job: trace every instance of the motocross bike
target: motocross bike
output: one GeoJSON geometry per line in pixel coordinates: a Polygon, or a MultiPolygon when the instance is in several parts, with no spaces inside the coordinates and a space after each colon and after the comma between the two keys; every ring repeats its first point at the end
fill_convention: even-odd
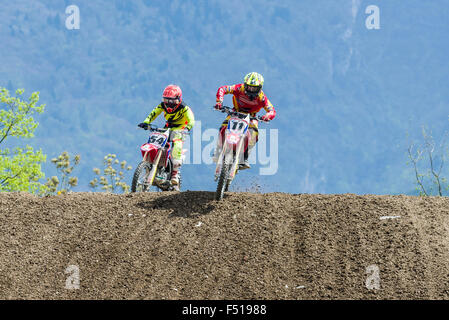
{"type": "MultiPolygon", "coordinates": [[[[150,131],[150,135],[147,143],[143,144],[140,148],[143,159],[138,165],[133,176],[131,188],[131,192],[169,191],[179,190],[181,186],[181,177],[179,171],[179,183],[177,187],[173,186],[170,181],[171,179],[173,168],[173,163],[171,155],[172,146],[170,142],[174,131],[167,127],[159,128],[150,124],[143,129],[150,131]]],[[[184,135],[188,134],[188,132],[182,131],[176,131],[184,135]]]]}
{"type": "Polygon", "coordinates": [[[251,120],[257,120],[265,122],[260,116],[254,117],[246,113],[241,113],[233,110],[229,107],[223,106],[221,110],[216,110],[227,114],[231,116],[225,129],[221,152],[217,160],[217,164],[215,172],[215,181],[218,181],[215,197],[216,200],[221,200],[224,194],[228,189],[238,171],[239,164],[243,157],[243,153],[248,146],[249,139],[250,137],[249,124],[251,120]]]}

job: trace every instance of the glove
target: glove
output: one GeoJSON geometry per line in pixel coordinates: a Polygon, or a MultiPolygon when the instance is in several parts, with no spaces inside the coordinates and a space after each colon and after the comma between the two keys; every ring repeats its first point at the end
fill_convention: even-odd
{"type": "Polygon", "coordinates": [[[267,122],[271,120],[270,116],[269,116],[266,114],[262,116],[261,119],[262,121],[266,121],[267,122]]]}
{"type": "Polygon", "coordinates": [[[145,129],[149,126],[148,125],[147,123],[140,123],[139,122],[138,127],[145,129]]]}
{"type": "Polygon", "coordinates": [[[215,106],[213,107],[217,110],[221,110],[222,108],[222,103],[221,102],[217,102],[215,106]]]}

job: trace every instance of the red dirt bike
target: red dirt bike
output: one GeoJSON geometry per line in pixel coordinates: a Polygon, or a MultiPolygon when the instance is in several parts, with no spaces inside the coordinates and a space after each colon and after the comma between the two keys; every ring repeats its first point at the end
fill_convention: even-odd
{"type": "Polygon", "coordinates": [[[265,122],[261,116],[254,117],[246,113],[241,113],[233,110],[229,107],[223,106],[221,110],[216,110],[232,115],[228,122],[227,128],[225,129],[222,149],[218,158],[215,173],[215,181],[218,181],[215,197],[216,200],[221,200],[224,194],[228,189],[238,171],[239,163],[243,162],[244,151],[248,148],[248,143],[250,136],[249,125],[251,120],[256,120],[265,122]]]}
{"type": "MultiPolygon", "coordinates": [[[[131,186],[131,192],[146,192],[162,190],[163,191],[171,191],[178,190],[181,186],[181,174],[179,171],[179,181],[178,188],[175,188],[170,182],[173,169],[173,164],[171,155],[172,145],[171,137],[173,132],[170,128],[159,128],[151,124],[144,128],[146,130],[150,130],[150,135],[147,143],[143,144],[140,149],[142,154],[143,159],[137,167],[134,173],[131,186]]],[[[185,131],[179,132],[184,135],[189,133],[185,131]]]]}

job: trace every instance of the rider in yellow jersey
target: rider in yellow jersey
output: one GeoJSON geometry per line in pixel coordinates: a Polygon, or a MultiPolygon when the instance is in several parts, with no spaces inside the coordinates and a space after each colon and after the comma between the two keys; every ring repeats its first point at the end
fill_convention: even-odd
{"type": "Polygon", "coordinates": [[[169,85],[164,89],[163,96],[163,101],[155,108],[151,112],[145,120],[137,126],[144,128],[158,117],[163,111],[166,122],[166,127],[171,128],[173,133],[172,137],[173,145],[172,155],[173,165],[173,170],[171,180],[172,185],[177,186],[179,183],[179,171],[182,164],[182,157],[183,135],[179,132],[185,129],[191,131],[195,121],[193,112],[190,107],[185,104],[182,100],[182,92],[179,86],[173,85],[169,85]]]}

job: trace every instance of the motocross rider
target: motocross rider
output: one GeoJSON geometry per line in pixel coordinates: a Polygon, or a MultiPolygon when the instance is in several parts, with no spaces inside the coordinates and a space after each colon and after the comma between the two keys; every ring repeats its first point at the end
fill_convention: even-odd
{"type": "Polygon", "coordinates": [[[173,142],[172,158],[173,164],[173,169],[171,179],[171,184],[177,189],[179,182],[179,173],[182,162],[182,148],[184,140],[181,131],[186,130],[191,130],[195,122],[193,113],[190,107],[185,104],[182,100],[182,92],[180,87],[176,85],[170,84],[164,89],[162,97],[163,97],[162,101],[158,106],[153,109],[146,119],[137,126],[145,128],[159,116],[163,111],[166,122],[165,128],[171,128],[172,132],[171,138],[173,142]]]}
{"type": "MultiPolygon", "coordinates": [[[[216,96],[216,104],[214,108],[218,110],[222,109],[223,98],[225,94],[233,94],[233,110],[243,113],[248,113],[252,116],[255,116],[263,107],[267,113],[262,118],[263,121],[269,121],[275,118],[276,112],[272,104],[262,90],[264,79],[262,75],[255,72],[251,72],[244,77],[244,83],[227,86],[221,86],[218,90],[216,96]]],[[[258,120],[251,120],[249,127],[250,133],[250,137],[247,148],[244,153],[244,163],[239,165],[239,170],[247,169],[250,168],[248,157],[251,150],[254,147],[258,140],[258,120]]],[[[230,116],[228,116],[221,125],[217,146],[214,154],[213,161],[217,163],[222,147],[222,142],[224,138],[224,132],[227,126],[230,116]]]]}

